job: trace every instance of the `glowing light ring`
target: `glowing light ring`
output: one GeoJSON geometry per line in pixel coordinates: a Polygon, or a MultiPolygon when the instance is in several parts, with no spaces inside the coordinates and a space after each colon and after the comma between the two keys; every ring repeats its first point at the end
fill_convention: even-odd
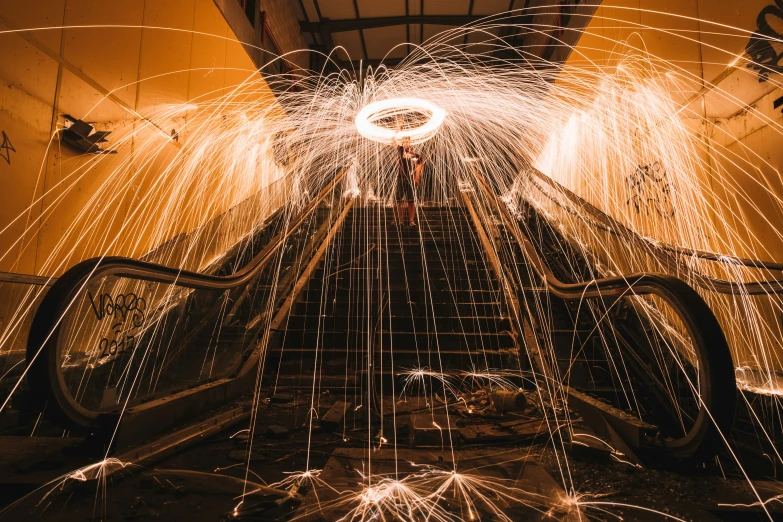
{"type": "Polygon", "coordinates": [[[355,124],[359,133],[367,139],[386,144],[393,144],[395,140],[399,141],[406,137],[410,138],[412,144],[423,143],[434,137],[446,117],[446,111],[433,103],[422,99],[414,98],[395,98],[376,102],[366,105],[355,118],[355,124]],[[375,122],[387,118],[395,117],[395,116],[411,112],[429,113],[430,117],[428,121],[419,127],[402,130],[391,129],[379,126],[375,122]]]}

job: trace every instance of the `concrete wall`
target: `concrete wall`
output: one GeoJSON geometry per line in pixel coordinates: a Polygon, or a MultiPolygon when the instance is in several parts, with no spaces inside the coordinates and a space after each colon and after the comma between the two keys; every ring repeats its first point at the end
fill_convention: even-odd
{"type": "Polygon", "coordinates": [[[310,56],[305,52],[295,52],[309,48],[300,31],[297,16],[293,6],[289,0],[257,0],[258,8],[255,18],[251,24],[246,14],[237,0],[213,0],[239,40],[247,44],[245,48],[253,61],[259,69],[273,57],[261,50],[271,48],[262,41],[261,11],[265,14],[267,31],[271,33],[282,54],[286,56],[289,67],[306,69],[309,65],[310,56]]]}
{"type": "MultiPolygon", "coordinates": [[[[775,0],[604,0],[568,59],[557,86],[574,85],[574,78],[586,81],[573,99],[582,100],[583,110],[563,115],[563,129],[549,152],[548,173],[608,213],[645,235],[681,246],[715,251],[722,254],[783,262],[783,113],[773,103],[783,96],[783,75],[773,72],[761,76],[745,51],[764,9],[773,39],[783,34],[783,3],[775,0]],[[659,160],[666,165],[675,210],[673,216],[662,216],[654,211],[640,212],[629,203],[633,196],[627,181],[637,169],[659,160]],[[614,100],[600,82],[610,79],[622,95],[614,100]],[[628,56],[642,58],[633,64],[638,74],[628,74],[628,56]],[[650,88],[661,107],[652,107],[653,98],[644,98],[650,88]],[[604,106],[590,106],[605,96],[604,106]],[[641,123],[635,128],[622,127],[630,122],[641,123]],[[602,144],[595,137],[612,138],[602,144]]],[[[723,324],[738,364],[783,371],[782,301],[780,295],[722,296],[712,292],[702,292],[723,324]]],[[[580,233],[599,253],[600,261],[617,271],[662,270],[660,266],[633,257],[638,250],[614,241],[583,228],[580,233]]],[[[720,278],[741,282],[782,277],[779,271],[746,270],[732,265],[692,261],[699,270],[720,278]]],[[[783,41],[771,41],[768,62],[776,64],[783,53],[783,41]]],[[[575,230],[584,225],[572,224],[575,230]]]]}
{"type": "MultiPolygon", "coordinates": [[[[660,65],[675,72],[677,79],[669,94],[681,110],[682,121],[697,137],[702,185],[715,193],[710,195],[716,206],[712,220],[716,227],[727,227],[741,239],[728,246],[731,254],[783,259],[783,237],[779,232],[781,201],[783,194],[780,171],[783,166],[783,150],[780,146],[782,114],[772,103],[783,94],[780,84],[783,77],[773,73],[767,81],[760,82],[757,71],[747,67],[745,48],[753,32],[758,30],[757,17],[763,8],[775,5],[773,0],[609,0],[603,2],[568,60],[566,70],[609,69],[634,50],[646,53],[660,65]]],[[[767,17],[772,26],[783,32],[783,18],[772,15],[767,17]]],[[[727,245],[716,242],[709,246],[726,250],[727,245]]],[[[783,52],[783,45],[773,44],[778,52],[783,52]]]]}
{"type": "MultiPolygon", "coordinates": [[[[212,0],[172,0],[107,2],[96,0],[53,0],[32,3],[13,0],[0,0],[0,31],[51,26],[51,30],[0,33],[0,48],[5,53],[0,63],[0,130],[15,150],[1,147],[0,172],[4,190],[0,194],[0,223],[9,227],[0,234],[0,271],[55,276],[73,261],[96,254],[141,255],[154,248],[161,238],[151,234],[136,238],[134,244],[114,247],[105,241],[83,242],[76,252],[54,251],[73,223],[83,225],[78,216],[114,170],[145,162],[139,151],[149,149],[153,140],[158,140],[160,152],[141,181],[133,180],[133,186],[117,186],[123,195],[112,201],[112,217],[104,217],[107,229],[92,225],[91,234],[110,238],[112,227],[120,227],[126,214],[131,214],[134,202],[147,198],[155,175],[173,156],[187,149],[187,133],[183,133],[177,143],[163,136],[187,122],[187,111],[165,113],[165,107],[176,107],[193,100],[210,100],[251,79],[259,82],[256,67],[212,0]],[[120,152],[112,156],[82,156],[51,137],[64,125],[63,113],[94,123],[96,128],[112,130],[108,144],[120,152]],[[74,173],[89,169],[89,173],[74,181],[74,173]],[[52,253],[68,263],[52,261],[52,253]]],[[[183,220],[179,228],[170,230],[171,237],[201,224],[183,220]]],[[[265,97],[274,104],[271,94],[257,87],[253,94],[257,101],[265,97]]],[[[217,205],[209,210],[213,216],[228,210],[217,205]]]]}
{"type": "MultiPolygon", "coordinates": [[[[0,271],[55,277],[80,260],[99,255],[133,256],[192,269],[202,269],[285,202],[286,186],[284,172],[265,156],[268,146],[263,129],[256,125],[254,134],[247,138],[241,123],[260,114],[280,113],[274,97],[256,67],[250,48],[241,44],[254,34],[241,9],[231,26],[214,0],[125,0],[116,3],[99,0],[48,0],[44,2],[0,1],[0,133],[0,271]],[[58,139],[67,114],[94,124],[96,129],[112,131],[105,146],[118,152],[112,155],[83,155],[58,139]],[[238,93],[226,107],[225,94],[238,93]],[[52,28],[43,30],[17,31],[28,28],[52,28]],[[178,133],[177,141],[170,138],[172,130],[178,133]],[[233,28],[245,36],[241,41],[233,28]]],[[[46,287],[0,281],[0,353],[23,352],[32,314],[46,287]]],[[[226,9],[239,8],[235,0],[226,9]]]]}
{"type": "Polygon", "coordinates": [[[282,53],[287,55],[287,58],[301,68],[307,68],[309,64],[309,54],[298,51],[309,48],[300,31],[298,19],[291,0],[260,0],[260,9],[266,13],[266,21],[268,29],[274,37],[282,53]]]}

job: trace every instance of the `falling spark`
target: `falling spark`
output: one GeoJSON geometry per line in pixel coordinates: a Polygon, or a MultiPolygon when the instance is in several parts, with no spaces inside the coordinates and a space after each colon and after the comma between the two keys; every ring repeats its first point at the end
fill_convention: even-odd
{"type": "MultiPolygon", "coordinates": [[[[477,185],[478,174],[487,180],[514,217],[524,224],[534,210],[564,238],[561,246],[589,262],[587,269],[572,261],[566,275],[575,280],[641,272],[674,274],[696,287],[717,315],[730,342],[739,389],[774,398],[783,396],[779,315],[783,310],[778,271],[757,260],[774,258],[772,244],[783,239],[776,221],[783,199],[760,180],[748,158],[770,168],[769,162],[740,142],[729,148],[718,142],[731,134],[677,97],[689,85],[698,93],[704,81],[678,65],[599,34],[608,44],[624,49],[605,62],[585,65],[577,58],[562,67],[531,67],[530,50],[493,35],[531,29],[515,23],[516,12],[490,18],[469,27],[444,32],[418,47],[396,68],[380,67],[311,75],[251,75],[229,92],[212,93],[183,104],[163,104],[128,115],[147,124],[113,128],[115,157],[93,156],[79,162],[0,230],[7,247],[0,260],[10,261],[28,246],[40,223],[51,224],[89,178],[97,184],[40,265],[41,274],[58,274],[88,257],[125,255],[181,269],[211,271],[226,262],[239,271],[243,255],[225,256],[237,244],[250,253],[253,238],[281,208],[280,230],[341,169],[348,169],[338,194],[373,208],[391,203],[397,160],[391,143],[406,136],[430,159],[429,184],[421,187],[421,197],[443,206],[460,195],[476,199],[480,221],[490,227],[498,221],[477,185]],[[755,214],[770,236],[734,227],[755,214]],[[707,145],[692,123],[711,129],[717,137],[707,145]],[[468,41],[473,34],[487,36],[481,51],[468,41]],[[772,280],[763,292],[751,293],[752,284],[772,280]],[[768,198],[771,210],[763,212],[757,192],[768,198]],[[396,116],[414,122],[402,130],[395,125],[396,116]],[[38,221],[29,218],[40,207],[46,208],[38,221]],[[719,292],[723,283],[733,285],[731,292],[719,292]],[[162,128],[177,128],[175,140],[162,128]]],[[[112,408],[167,391],[167,376],[191,355],[169,340],[186,338],[183,310],[194,301],[192,291],[124,278],[106,278],[87,285],[98,301],[75,300],[62,315],[61,368],[75,402],[86,408],[101,409],[104,396],[112,398],[112,408]],[[93,310],[118,320],[96,320],[93,310]]],[[[679,520],[652,508],[565,495],[564,499],[545,498],[473,471],[459,472],[426,466],[406,477],[366,473],[359,492],[346,492],[337,504],[349,511],[341,520],[474,520],[482,509],[505,521],[504,508],[517,501],[553,516],[581,514],[583,510],[637,509],[679,520]],[[466,509],[458,516],[441,505],[448,496],[466,509]]],[[[539,368],[534,376],[513,364],[495,369],[486,361],[490,348],[478,331],[480,348],[470,353],[471,371],[445,371],[439,345],[416,352],[434,356],[398,373],[404,383],[398,396],[435,394],[434,386],[467,407],[464,393],[475,388],[517,390],[522,379],[532,383],[552,435],[550,445],[560,445],[563,385],[572,377],[571,369],[539,368]]],[[[693,345],[685,338],[678,318],[653,298],[632,297],[624,301],[648,325],[653,364],[669,370],[661,389],[684,425],[689,396],[674,385],[682,376],[692,390],[693,345]]],[[[620,350],[608,312],[591,303],[579,303],[579,319],[591,318],[598,346],[606,353],[609,376],[621,384],[618,393],[641,417],[643,409],[628,376],[630,354],[620,350]]],[[[546,298],[526,292],[516,322],[540,326],[543,357],[555,360],[554,327],[546,298]]],[[[221,369],[217,343],[233,317],[231,294],[223,294],[213,340],[198,352],[204,364],[188,382],[193,385],[210,381],[221,369]]],[[[9,354],[46,288],[31,288],[0,330],[0,353],[9,354]]],[[[56,485],[102,479],[127,465],[111,458],[66,474],[56,485]]],[[[292,473],[272,486],[290,491],[332,488],[315,469],[292,473]]],[[[510,287],[529,290],[534,276],[522,263],[509,263],[510,287]]],[[[746,109],[778,138],[783,127],[752,106],[746,109]]],[[[378,414],[370,393],[358,396],[354,413],[378,414]]],[[[719,102],[737,106],[740,101],[718,85],[710,90],[719,102]]],[[[493,255],[519,261],[512,247],[496,240],[493,255]]],[[[732,53],[731,74],[750,75],[740,64],[748,58],[732,53]]],[[[734,28],[702,20],[716,34],[745,34],[734,28]]],[[[276,297],[271,295],[257,328],[268,326],[276,297]]],[[[470,317],[454,317],[454,332],[466,335],[470,317]]],[[[12,395],[24,380],[27,369],[2,376],[14,380],[12,395]]],[[[380,437],[377,449],[397,450],[397,439],[380,437]]],[[[586,349],[574,334],[572,363],[586,349]]],[[[562,484],[569,485],[568,462],[559,462],[562,484]]],[[[469,280],[470,291],[483,290],[487,281],[469,280]]],[[[781,496],[745,506],[765,506],[781,496]]]]}

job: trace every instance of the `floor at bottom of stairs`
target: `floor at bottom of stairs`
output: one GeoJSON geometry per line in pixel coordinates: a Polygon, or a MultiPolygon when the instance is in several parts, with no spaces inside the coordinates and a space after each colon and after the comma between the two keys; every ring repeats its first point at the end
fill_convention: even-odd
{"type": "MultiPolygon", "coordinates": [[[[548,429],[529,429],[544,420],[534,410],[505,419],[467,418],[450,409],[454,418],[450,444],[445,437],[414,440],[408,432],[411,414],[445,415],[445,407],[418,398],[390,400],[383,403],[386,419],[368,419],[353,407],[336,425],[314,419],[311,431],[309,413],[314,406],[322,419],[335,403],[351,398],[330,393],[314,396],[299,391],[279,392],[262,400],[252,435],[245,422],[153,464],[142,467],[130,466],[100,480],[83,480],[77,475],[47,485],[4,509],[4,520],[186,520],[193,522],[223,520],[378,520],[379,510],[410,510],[410,520],[421,520],[421,498],[438,494],[432,513],[450,520],[575,520],[699,520],[727,521],[768,520],[758,506],[742,507],[757,502],[747,483],[736,476],[724,476],[718,468],[704,470],[697,475],[637,467],[623,462],[581,457],[553,450],[548,429]],[[477,424],[500,425],[504,422],[523,423],[529,430],[516,438],[487,438],[481,443],[467,443],[460,431],[477,424]],[[454,484],[437,494],[457,460],[459,472],[471,479],[462,495],[454,484]],[[293,489],[288,486],[293,474],[311,469],[317,477],[293,489]],[[368,490],[367,476],[373,476],[373,490],[368,490]],[[577,514],[572,499],[576,498],[582,518],[577,514]]],[[[753,481],[764,499],[780,493],[773,482],[753,481]]],[[[782,520],[779,502],[767,505],[773,520],[782,520]]]]}

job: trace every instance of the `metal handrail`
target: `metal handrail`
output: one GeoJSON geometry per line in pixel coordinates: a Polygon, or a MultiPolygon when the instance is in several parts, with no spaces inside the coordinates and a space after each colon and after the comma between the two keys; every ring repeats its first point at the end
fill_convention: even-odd
{"type": "Polygon", "coordinates": [[[581,300],[587,298],[619,298],[636,295],[654,295],[664,300],[679,316],[691,337],[696,351],[698,363],[698,382],[696,386],[701,402],[698,416],[693,426],[684,437],[664,443],[668,454],[682,460],[698,459],[713,456],[723,440],[722,435],[729,433],[734,421],[736,398],[736,384],[733,360],[723,331],[716,317],[704,300],[693,288],[680,279],[667,274],[643,273],[599,279],[576,283],[566,283],[558,279],[510,213],[509,209],[478,171],[474,169],[474,174],[486,197],[493,200],[505,225],[530,261],[538,276],[545,282],[547,290],[557,297],[567,300],[581,300]]]}
{"type": "MultiPolygon", "coordinates": [[[[60,421],[71,426],[88,427],[95,424],[99,413],[87,410],[77,403],[68,391],[63,378],[57,341],[63,324],[64,315],[90,281],[109,276],[113,276],[172,285],[199,290],[224,290],[238,287],[250,281],[265,267],[288,238],[302,225],[317,207],[335,188],[345,175],[344,168],[305,206],[303,210],[246,265],[236,273],[225,276],[219,276],[180,269],[130,258],[109,256],[92,258],[76,264],[64,273],[52,286],[43,299],[32,321],[27,346],[27,359],[29,366],[27,376],[34,401],[42,407],[46,405],[47,412],[60,421]]],[[[244,374],[254,362],[248,359],[240,372],[244,374]]]]}
{"type": "Polygon", "coordinates": [[[41,276],[11,272],[0,272],[0,283],[6,283],[21,284],[33,286],[52,286],[57,279],[53,277],[41,276]]]}
{"type": "MultiPolygon", "coordinates": [[[[603,224],[591,222],[575,211],[575,215],[592,226],[599,226],[604,230],[622,239],[631,240],[644,245],[653,247],[653,253],[665,264],[697,274],[693,279],[696,284],[703,289],[726,294],[746,293],[750,295],[757,295],[773,293],[783,293],[783,279],[777,279],[744,283],[733,282],[708,276],[692,269],[672,254],[694,257],[710,261],[736,265],[742,265],[750,268],[783,271],[783,263],[764,261],[740,257],[726,256],[702,250],[686,248],[659,242],[655,242],[643,237],[562,185],[534,168],[530,168],[530,172],[556,190],[561,191],[567,197],[596,218],[603,221],[603,224]],[[661,250],[666,251],[665,258],[662,254],[661,250]]],[[[533,185],[560,207],[564,205],[552,198],[533,181],[533,185]]]]}

